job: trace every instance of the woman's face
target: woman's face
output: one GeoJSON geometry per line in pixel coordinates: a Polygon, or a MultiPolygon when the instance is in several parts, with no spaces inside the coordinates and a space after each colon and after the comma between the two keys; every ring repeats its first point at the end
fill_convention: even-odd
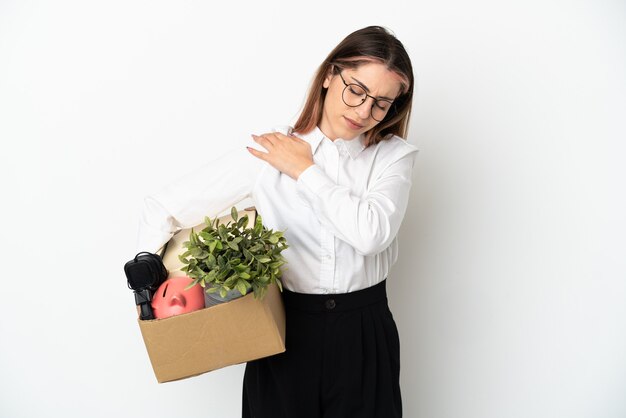
{"type": "MultiPolygon", "coordinates": [[[[329,74],[324,81],[323,86],[328,89],[324,100],[322,116],[319,128],[331,141],[339,138],[350,140],[371,129],[379,123],[371,117],[372,106],[376,106],[373,99],[369,97],[360,105],[356,107],[351,107],[345,104],[342,98],[345,85],[339,74],[329,74]]],[[[365,89],[369,95],[380,99],[388,99],[392,101],[398,96],[401,90],[401,79],[398,74],[390,71],[381,63],[368,63],[353,69],[344,69],[341,73],[346,83],[359,85],[365,89]]]]}

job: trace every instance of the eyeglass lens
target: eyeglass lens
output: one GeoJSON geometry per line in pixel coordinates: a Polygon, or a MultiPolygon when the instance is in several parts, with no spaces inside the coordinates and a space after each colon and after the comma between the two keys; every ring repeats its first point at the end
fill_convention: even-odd
{"type": "MultiPolygon", "coordinates": [[[[342,97],[345,104],[352,107],[357,107],[364,103],[368,98],[366,91],[360,86],[356,84],[347,84],[344,89],[342,97]]],[[[376,100],[371,110],[372,118],[377,121],[382,121],[391,106],[392,103],[386,100],[376,100]]]]}

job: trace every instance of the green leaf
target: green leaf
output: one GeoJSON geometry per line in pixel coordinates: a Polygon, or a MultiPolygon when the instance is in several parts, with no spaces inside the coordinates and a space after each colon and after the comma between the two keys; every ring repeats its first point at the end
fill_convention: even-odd
{"type": "Polygon", "coordinates": [[[199,254],[196,257],[197,259],[202,260],[206,259],[209,255],[209,253],[207,251],[203,250],[201,250],[199,254]]]}
{"type": "Polygon", "coordinates": [[[236,274],[231,274],[228,278],[225,283],[228,286],[233,286],[234,282],[239,279],[238,274],[234,273],[236,274]]]}
{"type": "Polygon", "coordinates": [[[228,231],[225,225],[220,225],[218,229],[218,233],[221,238],[223,241],[227,241],[228,235],[228,231]]]}
{"type": "Polygon", "coordinates": [[[240,279],[237,283],[236,288],[241,294],[243,296],[245,296],[247,292],[247,287],[245,281],[241,280],[240,279]]]}
{"type": "Polygon", "coordinates": [[[199,244],[198,239],[198,238],[197,234],[192,230],[190,234],[190,241],[193,243],[191,244],[197,245],[199,244]]]}
{"type": "Polygon", "coordinates": [[[222,283],[229,275],[229,270],[225,268],[221,268],[217,274],[216,273],[215,282],[218,283],[222,283]]]}
{"type": "Polygon", "coordinates": [[[234,205],[231,209],[231,216],[234,221],[237,221],[238,217],[238,213],[236,208],[234,205]]]}
{"type": "Polygon", "coordinates": [[[214,282],[216,278],[217,273],[216,270],[211,270],[205,277],[205,281],[210,282],[214,282]]]}

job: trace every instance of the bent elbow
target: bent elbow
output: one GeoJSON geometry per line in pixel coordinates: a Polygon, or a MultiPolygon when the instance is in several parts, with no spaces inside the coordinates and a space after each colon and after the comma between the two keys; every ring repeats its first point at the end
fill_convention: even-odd
{"type": "Polygon", "coordinates": [[[379,223],[372,224],[372,228],[368,233],[363,235],[357,246],[355,246],[355,250],[359,255],[366,256],[372,256],[378,254],[386,249],[390,245],[393,240],[391,233],[391,226],[389,222],[383,219],[379,223]]]}
{"type": "Polygon", "coordinates": [[[138,251],[142,251],[157,252],[173,235],[180,227],[179,225],[169,212],[151,196],[146,196],[143,201],[143,206],[139,221],[139,227],[136,247],[138,251]]]}

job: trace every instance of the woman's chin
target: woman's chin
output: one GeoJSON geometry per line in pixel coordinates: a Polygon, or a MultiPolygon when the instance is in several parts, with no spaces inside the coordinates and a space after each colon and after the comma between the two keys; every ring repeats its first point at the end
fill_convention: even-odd
{"type": "Polygon", "coordinates": [[[353,139],[359,136],[362,132],[363,128],[361,127],[358,128],[354,125],[349,122],[345,117],[341,116],[336,125],[330,127],[335,137],[331,139],[331,137],[327,135],[328,138],[334,141],[336,139],[340,138],[348,141],[353,139]]]}

